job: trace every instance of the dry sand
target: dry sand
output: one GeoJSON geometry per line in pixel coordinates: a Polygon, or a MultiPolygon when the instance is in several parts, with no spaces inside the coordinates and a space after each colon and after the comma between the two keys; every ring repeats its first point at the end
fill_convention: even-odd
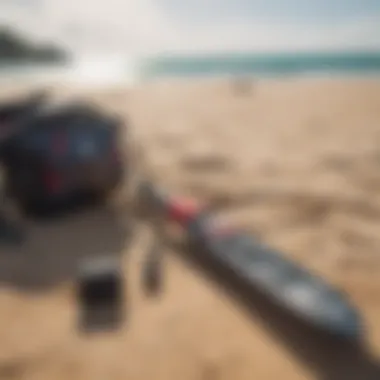
{"type": "Polygon", "coordinates": [[[380,351],[380,135],[380,80],[300,80],[258,81],[250,94],[237,94],[226,81],[195,83],[157,83],[131,90],[112,90],[90,95],[100,104],[122,114],[129,120],[132,134],[141,142],[156,177],[164,186],[216,203],[230,219],[325,277],[348,292],[363,314],[367,330],[368,352],[360,352],[323,340],[320,336],[304,334],[297,326],[283,328],[263,309],[250,314],[208,280],[186,266],[175,254],[167,256],[165,291],[158,299],[146,300],[139,283],[142,252],[148,241],[142,230],[124,258],[128,284],[128,315],[125,327],[115,334],[85,338],[75,333],[76,311],[72,293],[72,279],[78,255],[125,250],[125,236],[119,220],[109,213],[96,211],[48,226],[30,226],[30,239],[22,252],[2,249],[0,260],[0,379],[50,380],[54,379],[207,380],[286,379],[361,380],[380,379],[376,358],[380,351]]]}

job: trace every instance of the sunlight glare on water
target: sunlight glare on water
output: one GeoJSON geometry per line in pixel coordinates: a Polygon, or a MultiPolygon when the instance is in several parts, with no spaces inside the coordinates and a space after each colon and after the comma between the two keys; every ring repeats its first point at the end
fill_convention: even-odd
{"type": "Polygon", "coordinates": [[[112,85],[118,85],[129,86],[134,84],[138,78],[137,75],[137,61],[131,58],[123,56],[90,56],[76,59],[67,65],[37,65],[23,64],[16,67],[6,66],[0,68],[0,82],[13,84],[18,83],[49,84],[60,83],[73,85],[97,87],[112,85]]]}
{"type": "Polygon", "coordinates": [[[69,71],[69,80],[75,83],[90,85],[117,84],[121,83],[126,84],[133,84],[136,75],[134,62],[124,57],[89,57],[87,58],[83,58],[75,62],[69,71]]]}

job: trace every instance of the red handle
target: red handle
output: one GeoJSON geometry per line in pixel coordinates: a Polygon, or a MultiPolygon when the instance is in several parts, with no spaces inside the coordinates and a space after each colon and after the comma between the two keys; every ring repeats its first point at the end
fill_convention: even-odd
{"type": "Polygon", "coordinates": [[[168,201],[167,211],[169,220],[177,223],[182,226],[185,226],[188,222],[196,217],[202,210],[201,206],[194,201],[189,199],[181,198],[175,198],[168,201]]]}

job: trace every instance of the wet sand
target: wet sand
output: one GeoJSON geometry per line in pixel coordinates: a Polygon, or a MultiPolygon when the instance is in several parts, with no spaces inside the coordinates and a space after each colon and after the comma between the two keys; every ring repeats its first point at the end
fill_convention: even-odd
{"type": "Polygon", "coordinates": [[[165,290],[158,299],[147,299],[142,292],[139,273],[149,238],[140,225],[131,247],[127,249],[121,209],[115,214],[97,210],[46,226],[29,225],[29,241],[22,250],[0,249],[0,379],[83,379],[184,380],[307,379],[340,380],[380,378],[376,357],[380,352],[380,255],[378,251],[380,231],[380,80],[314,80],[257,81],[249,93],[240,93],[226,81],[150,84],[131,90],[112,90],[89,94],[90,98],[107,108],[119,113],[128,120],[133,137],[142,144],[150,169],[158,181],[172,190],[192,195],[216,205],[230,220],[341,287],[361,310],[366,324],[368,352],[328,340],[304,327],[297,326],[286,316],[266,305],[244,306],[188,264],[172,249],[167,248],[165,290]],[[117,333],[84,338],[75,331],[76,313],[72,282],[79,256],[106,252],[122,252],[127,283],[128,311],[125,326],[117,333]]]}

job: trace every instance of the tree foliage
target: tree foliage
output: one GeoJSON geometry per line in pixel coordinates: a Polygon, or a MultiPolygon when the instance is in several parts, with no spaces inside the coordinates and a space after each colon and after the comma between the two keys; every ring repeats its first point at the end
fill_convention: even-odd
{"type": "Polygon", "coordinates": [[[67,57],[66,53],[61,49],[53,45],[39,45],[28,40],[19,34],[8,28],[0,28],[0,62],[15,62],[56,63],[65,61],[67,57]]]}

